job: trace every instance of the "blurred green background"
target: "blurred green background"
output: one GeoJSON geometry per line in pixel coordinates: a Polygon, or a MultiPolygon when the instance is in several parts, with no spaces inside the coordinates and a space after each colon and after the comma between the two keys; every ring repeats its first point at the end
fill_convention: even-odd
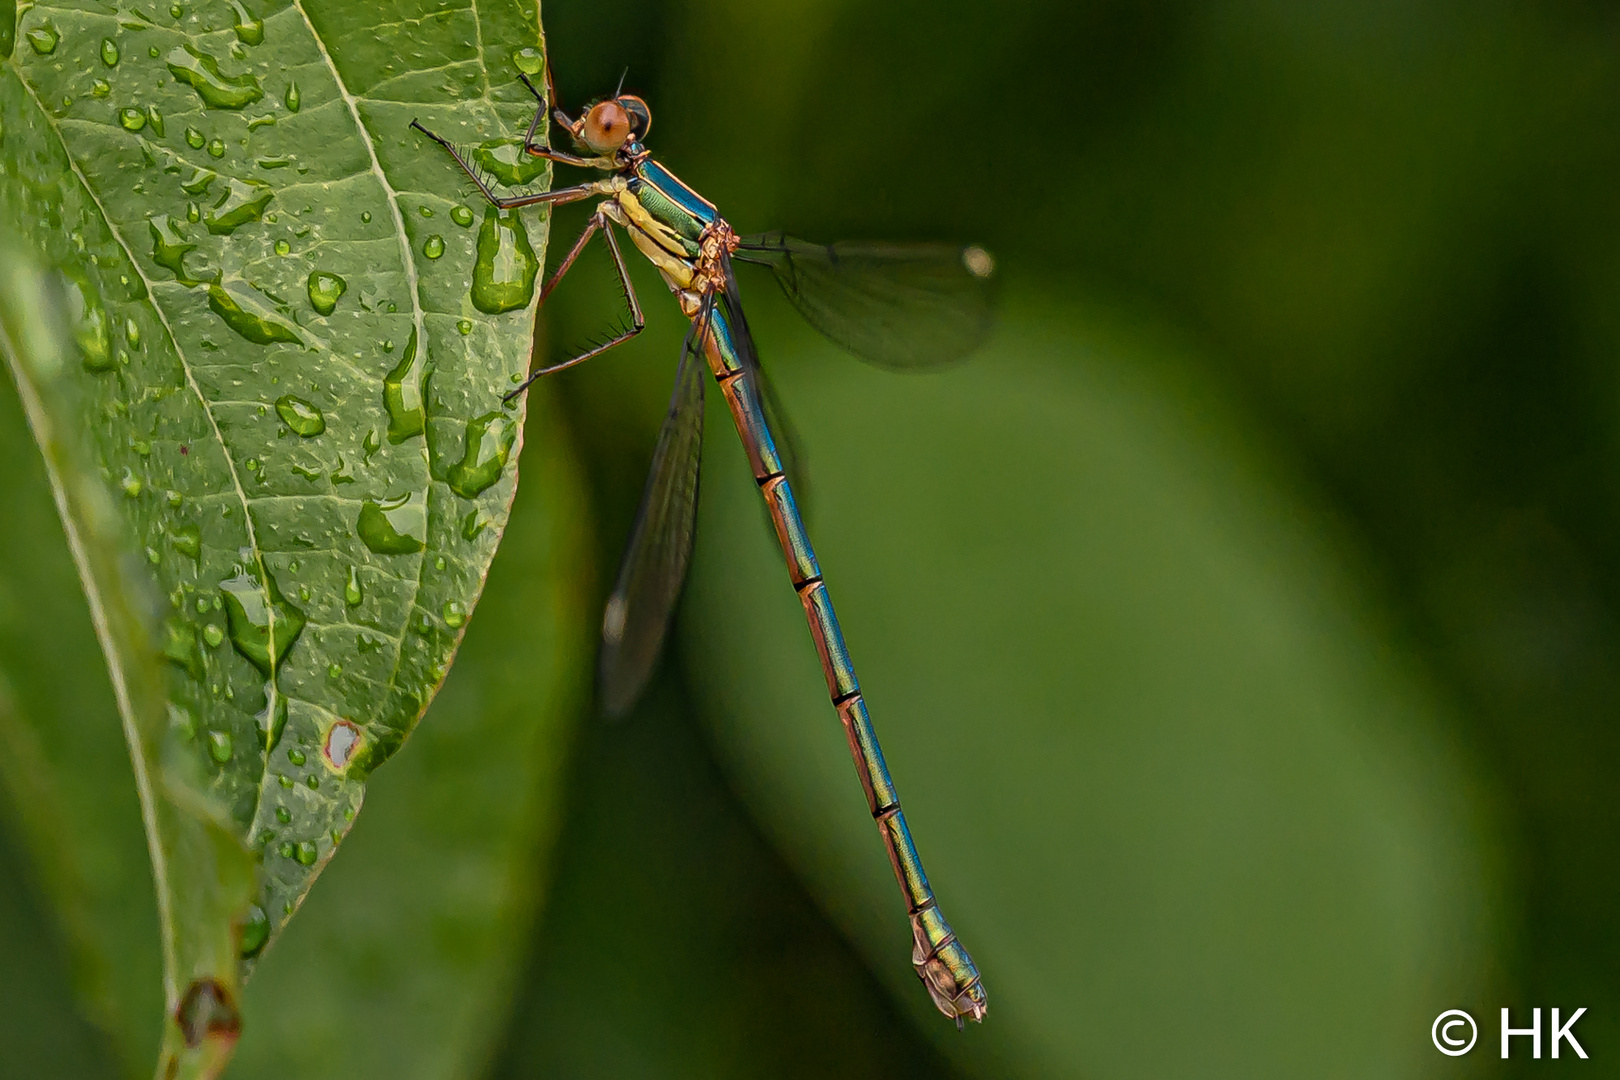
{"type": "MultiPolygon", "coordinates": [[[[975,361],[943,374],[901,378],[864,369],[797,324],[767,278],[743,281],[757,338],[805,440],[814,484],[810,528],[941,904],[980,962],[992,1000],[987,1023],[960,1034],[933,1012],[909,971],[903,915],[725,411],[712,399],[698,554],[668,663],[635,715],[613,724],[577,708],[536,735],[570,748],[515,836],[533,873],[498,945],[511,970],[458,1060],[332,1075],[555,1077],[1209,1077],[1620,1076],[1620,820],[1611,777],[1620,749],[1620,102],[1620,15],[1600,3],[1243,1],[1047,3],[553,0],[543,12],[560,92],[570,107],[625,81],[653,105],[652,148],[744,232],[780,227],[811,238],[966,239],[991,248],[1003,273],[1003,321],[975,361]],[[1589,1009],[1575,1030],[1591,1060],[1497,1059],[1497,1010],[1589,1009]],[[1429,1045],[1430,1021],[1450,1007],[1480,1020],[1480,1046],[1453,1060],[1429,1045]]],[[[516,517],[458,667],[401,763],[379,773],[353,843],[278,948],[293,956],[339,898],[407,894],[443,867],[431,847],[404,842],[367,878],[367,828],[382,850],[390,785],[478,784],[476,769],[437,777],[427,758],[434,721],[481,707],[481,687],[521,714],[524,669],[505,641],[527,610],[493,598],[561,565],[587,599],[548,622],[542,643],[587,641],[637,501],[684,327],[655,276],[636,267],[650,330],[632,346],[557,378],[535,420],[584,470],[569,520],[589,535],[559,559],[555,528],[516,517]]],[[[0,1040],[30,1075],[115,1075],[111,1054],[73,1008],[67,959],[40,893],[25,872],[0,874],[0,1040]]],[[[610,269],[594,252],[548,308],[544,348],[560,357],[615,315],[610,269]]],[[[256,1047],[250,1011],[239,1075],[318,1075],[256,1047]]],[[[358,985],[375,1013],[426,969],[400,965],[358,985]]],[[[270,1017],[258,1025],[292,1048],[306,1029],[270,1017]]],[[[566,244],[587,211],[559,211],[552,235],[566,244]]],[[[432,1028],[388,1034],[404,1060],[432,1028]]],[[[586,649],[559,645],[579,680],[586,649]]],[[[369,1020],[348,1041],[384,1038],[369,1020]]],[[[0,835],[6,867],[26,863],[0,835]]]]}

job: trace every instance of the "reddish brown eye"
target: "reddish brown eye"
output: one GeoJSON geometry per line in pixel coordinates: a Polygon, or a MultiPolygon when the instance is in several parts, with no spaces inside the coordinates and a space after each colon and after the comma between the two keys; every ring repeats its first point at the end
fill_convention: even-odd
{"type": "Polygon", "coordinates": [[[590,109],[583,126],[582,139],[590,148],[599,153],[611,153],[623,145],[630,133],[630,118],[627,112],[614,101],[605,101],[590,109]]]}

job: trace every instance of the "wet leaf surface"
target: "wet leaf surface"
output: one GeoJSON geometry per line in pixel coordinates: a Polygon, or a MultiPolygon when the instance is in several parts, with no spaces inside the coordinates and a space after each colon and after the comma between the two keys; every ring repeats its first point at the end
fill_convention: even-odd
{"type": "MultiPolygon", "coordinates": [[[[443,679],[481,591],[515,488],[522,411],[499,402],[529,360],[532,293],[492,315],[473,302],[485,278],[474,229],[459,225],[463,186],[452,164],[406,126],[415,117],[461,143],[510,138],[532,116],[532,98],[512,76],[511,52],[536,40],[535,12],[513,4],[382,14],[350,4],[198,4],[144,10],[34,5],[19,12],[17,46],[0,66],[0,220],[22,222],[24,246],[60,273],[70,351],[48,371],[28,360],[17,320],[8,352],[37,436],[61,439],[62,453],[47,457],[70,530],[95,533],[78,562],[87,586],[123,598],[129,618],[101,636],[126,662],[115,674],[158,868],[171,1053],[201,1073],[215,1069],[235,1039],[237,953],[250,964],[276,938],[352,825],[370,773],[399,749],[443,679]],[[227,863],[247,851],[255,864],[250,896],[231,900],[182,880],[190,862],[227,863]],[[192,841],[162,828],[167,803],[206,827],[192,841]]],[[[502,215],[498,226],[537,261],[546,235],[539,218],[502,215]]]]}

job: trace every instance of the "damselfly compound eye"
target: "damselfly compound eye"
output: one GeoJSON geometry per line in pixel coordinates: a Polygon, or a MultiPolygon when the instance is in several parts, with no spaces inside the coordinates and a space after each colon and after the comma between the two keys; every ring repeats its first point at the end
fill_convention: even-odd
{"type": "Polygon", "coordinates": [[[642,99],[633,95],[619,95],[615,100],[628,113],[633,138],[638,141],[645,139],[650,126],[650,109],[642,99]]]}
{"type": "Polygon", "coordinates": [[[592,150],[601,154],[611,153],[619,149],[631,136],[631,116],[617,101],[604,101],[593,107],[584,120],[581,136],[582,141],[592,150]]]}

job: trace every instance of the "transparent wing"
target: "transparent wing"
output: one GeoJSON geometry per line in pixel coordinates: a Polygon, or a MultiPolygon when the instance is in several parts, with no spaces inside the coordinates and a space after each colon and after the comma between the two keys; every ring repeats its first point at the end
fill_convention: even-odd
{"type": "Polygon", "coordinates": [[[669,410],[663,424],[632,534],[622,559],[618,577],[604,613],[602,644],[599,661],[599,688],[604,711],[611,716],[622,716],[634,705],[658,659],[687,570],[693,543],[702,445],[705,365],[701,357],[709,320],[707,307],[693,323],[683,347],[669,410]]]}
{"type": "Polygon", "coordinates": [[[729,257],[722,252],[721,261],[725,272],[726,288],[720,300],[744,369],[757,391],[785,473],[801,513],[807,513],[810,495],[807,459],[799,433],[762,365],[742,305],[736,279],[729,257]]]}
{"type": "Polygon", "coordinates": [[[788,298],[810,324],[838,344],[867,361],[890,369],[914,369],[940,366],[959,360],[978,346],[990,330],[994,315],[994,261],[983,248],[936,244],[900,244],[849,242],[820,245],[773,233],[742,238],[735,259],[768,266],[788,298]]]}

